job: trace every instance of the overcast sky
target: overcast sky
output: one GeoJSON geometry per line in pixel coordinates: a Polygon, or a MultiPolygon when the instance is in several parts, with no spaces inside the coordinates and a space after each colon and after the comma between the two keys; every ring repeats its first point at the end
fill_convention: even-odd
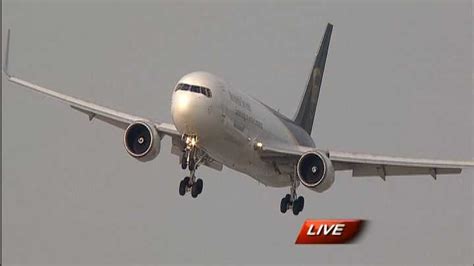
{"type": "MultiPolygon", "coordinates": [[[[2,49],[5,45],[6,29],[12,28],[10,67],[13,73],[58,91],[161,122],[171,122],[170,99],[173,86],[180,77],[191,71],[204,70],[217,74],[234,87],[254,96],[292,118],[297,107],[326,24],[333,23],[334,29],[312,136],[318,147],[346,151],[429,158],[469,160],[473,159],[472,6],[471,1],[410,2],[322,2],[291,4],[144,3],[93,1],[76,2],[2,1],[2,49]]],[[[178,196],[178,183],[186,174],[178,164],[178,158],[170,153],[170,138],[163,139],[161,154],[153,161],[144,164],[131,158],[123,147],[121,130],[97,121],[89,122],[86,116],[50,98],[7,83],[2,74],[2,215],[2,247],[4,263],[245,263],[450,263],[473,263],[473,169],[458,176],[442,176],[435,181],[430,177],[389,177],[385,182],[378,178],[352,178],[349,172],[338,173],[333,187],[321,195],[301,187],[298,192],[305,197],[305,210],[298,216],[280,214],[279,201],[289,190],[264,187],[249,177],[228,169],[219,172],[201,167],[196,175],[204,180],[204,191],[197,199],[178,196]],[[294,241],[302,223],[306,218],[359,218],[371,220],[371,226],[358,244],[332,246],[295,246],[294,241]]]]}

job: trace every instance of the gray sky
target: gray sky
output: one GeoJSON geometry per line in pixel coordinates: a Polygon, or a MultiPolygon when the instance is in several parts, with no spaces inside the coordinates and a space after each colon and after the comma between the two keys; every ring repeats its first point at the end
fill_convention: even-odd
{"type": "MultiPolygon", "coordinates": [[[[319,147],[348,151],[440,159],[473,159],[472,2],[414,2],[410,3],[330,2],[290,4],[263,4],[113,3],[94,1],[78,3],[3,1],[2,46],[7,28],[12,28],[11,71],[25,78],[59,91],[123,111],[170,123],[170,95],[175,82],[187,72],[205,70],[219,75],[233,86],[258,98],[291,117],[296,109],[327,22],[333,22],[334,29],[312,137],[319,147]]],[[[177,157],[170,154],[170,138],[162,140],[162,153],[153,162],[141,163],[128,156],[122,144],[122,131],[99,121],[89,122],[85,116],[54,100],[7,83],[2,76],[2,155],[3,259],[5,263],[272,263],[473,263],[473,171],[469,170],[458,176],[444,176],[435,181],[430,177],[393,177],[384,182],[379,178],[352,178],[348,172],[337,174],[334,186],[322,195],[300,187],[306,201],[305,210],[298,216],[280,214],[279,202],[289,189],[266,188],[245,175],[226,169],[221,172],[200,168],[197,175],[204,179],[204,190],[198,199],[178,196],[178,183],[187,172],[180,169],[177,157]],[[305,218],[364,218],[373,222],[364,238],[358,244],[330,246],[294,246],[294,240],[305,218]]]]}

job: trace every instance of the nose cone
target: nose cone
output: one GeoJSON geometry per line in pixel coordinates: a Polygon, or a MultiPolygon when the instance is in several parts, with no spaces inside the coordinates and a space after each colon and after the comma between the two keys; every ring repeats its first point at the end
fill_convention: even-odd
{"type": "Polygon", "coordinates": [[[220,115],[219,98],[220,89],[226,87],[225,83],[221,79],[214,75],[206,72],[199,71],[190,73],[182,77],[178,82],[172,97],[172,102],[171,111],[173,120],[178,131],[182,134],[196,135],[202,139],[209,138],[216,132],[215,128],[219,126],[218,119],[220,115]],[[189,87],[179,87],[180,85],[185,86],[198,86],[198,91],[189,87]],[[205,88],[204,92],[201,88],[205,88]]]}
{"type": "Polygon", "coordinates": [[[171,109],[172,118],[177,129],[181,134],[196,135],[201,136],[206,135],[206,127],[208,127],[210,117],[211,107],[209,100],[202,95],[187,91],[177,91],[173,93],[171,109]]]}

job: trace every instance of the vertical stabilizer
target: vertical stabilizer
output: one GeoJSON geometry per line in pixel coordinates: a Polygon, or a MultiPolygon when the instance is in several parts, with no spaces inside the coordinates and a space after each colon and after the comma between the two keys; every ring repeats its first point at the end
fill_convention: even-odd
{"type": "Polygon", "coordinates": [[[318,101],[326,60],[328,52],[333,25],[328,23],[322,40],[311,72],[309,78],[306,89],[294,119],[294,122],[305,130],[309,134],[311,134],[313,124],[315,115],[316,108],[318,101]]]}

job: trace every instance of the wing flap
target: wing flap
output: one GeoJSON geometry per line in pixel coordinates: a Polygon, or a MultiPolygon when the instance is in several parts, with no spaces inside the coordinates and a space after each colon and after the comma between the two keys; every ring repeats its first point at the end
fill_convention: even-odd
{"type": "Polygon", "coordinates": [[[361,177],[378,176],[382,177],[389,176],[400,176],[423,175],[431,175],[435,177],[436,175],[453,174],[457,174],[461,173],[462,169],[460,168],[438,168],[416,167],[406,167],[386,165],[354,165],[353,169],[352,176],[357,177],[361,177]]]}

